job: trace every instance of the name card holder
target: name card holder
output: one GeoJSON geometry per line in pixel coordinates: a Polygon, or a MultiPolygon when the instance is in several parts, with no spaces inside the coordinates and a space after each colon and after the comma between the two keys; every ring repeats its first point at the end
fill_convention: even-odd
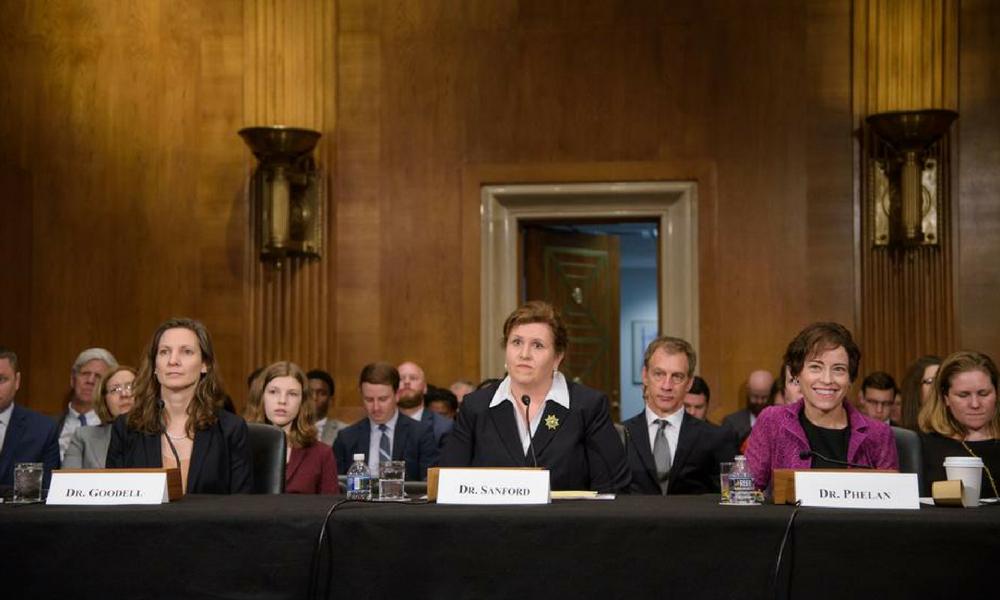
{"type": "Polygon", "coordinates": [[[176,468],[136,468],[134,469],[62,469],[53,471],[47,504],[60,505],[108,505],[159,504],[180,499],[183,495],[180,470],[176,468]]]}
{"type": "Polygon", "coordinates": [[[870,473],[874,472],[881,473],[898,473],[894,470],[858,470],[836,469],[774,469],[772,473],[772,498],[774,504],[795,504],[797,500],[795,484],[795,474],[801,472],[826,473],[870,473]]]}
{"type": "Polygon", "coordinates": [[[550,500],[550,473],[547,469],[525,468],[435,468],[428,469],[428,499],[441,504],[500,505],[548,504],[550,500]]]}
{"type": "Polygon", "coordinates": [[[920,509],[918,483],[916,474],[879,470],[799,470],[794,473],[795,501],[800,501],[802,506],[836,508],[884,509],[920,509]]]}

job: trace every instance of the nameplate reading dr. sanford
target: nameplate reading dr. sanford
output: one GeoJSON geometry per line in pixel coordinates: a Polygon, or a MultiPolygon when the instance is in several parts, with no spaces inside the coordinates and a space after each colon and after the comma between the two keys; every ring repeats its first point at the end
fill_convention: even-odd
{"type": "Polygon", "coordinates": [[[59,505],[105,505],[158,504],[168,502],[167,475],[162,472],[153,473],[78,472],[66,472],[54,471],[46,504],[59,505]]]}
{"type": "Polygon", "coordinates": [[[829,472],[801,471],[794,473],[796,499],[802,502],[802,506],[840,508],[919,509],[919,494],[916,474],[863,471],[853,471],[829,472]]]}
{"type": "Polygon", "coordinates": [[[498,469],[452,468],[440,470],[438,485],[437,503],[442,504],[511,505],[536,504],[549,504],[550,475],[548,470],[521,469],[498,469]]]}

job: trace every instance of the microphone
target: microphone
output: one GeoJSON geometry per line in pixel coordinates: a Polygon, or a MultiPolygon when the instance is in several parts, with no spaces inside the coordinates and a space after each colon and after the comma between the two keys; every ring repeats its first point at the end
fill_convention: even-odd
{"type": "Polygon", "coordinates": [[[530,420],[528,416],[528,411],[530,404],[530,396],[526,394],[521,396],[521,401],[525,407],[525,418],[527,431],[529,438],[529,445],[535,469],[538,467],[537,457],[534,450],[530,427],[530,420]]]}
{"type": "Polygon", "coordinates": [[[799,458],[803,460],[812,457],[831,463],[845,466],[853,468],[870,470],[876,468],[869,465],[864,465],[830,458],[812,450],[799,452],[799,458]]]}

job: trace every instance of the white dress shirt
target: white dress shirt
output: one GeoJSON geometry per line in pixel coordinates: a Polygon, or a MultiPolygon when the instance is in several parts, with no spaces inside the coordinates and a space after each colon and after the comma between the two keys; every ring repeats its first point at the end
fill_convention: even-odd
{"type": "MultiPolygon", "coordinates": [[[[368,462],[370,472],[373,477],[377,477],[379,472],[380,456],[380,443],[382,432],[377,424],[369,418],[369,423],[371,430],[369,447],[368,462]]],[[[394,431],[400,414],[398,409],[394,414],[385,424],[387,428],[386,433],[389,439],[389,449],[390,457],[392,456],[394,437],[394,431]]]]}
{"type": "MultiPolygon", "coordinates": [[[[68,413],[63,423],[62,429],[59,435],[60,459],[64,457],[65,453],[76,430],[82,426],[80,422],[80,413],[74,410],[71,405],[68,405],[68,413]]],[[[101,420],[93,409],[84,414],[88,426],[92,426],[101,425],[101,420]]]]}
{"type": "Polygon", "coordinates": [[[6,434],[9,427],[13,409],[14,402],[10,402],[12,403],[4,410],[0,414],[0,450],[2,450],[6,434]]]}
{"type": "MultiPolygon", "coordinates": [[[[508,375],[500,384],[491,401],[489,408],[495,407],[508,400],[514,408],[519,435],[522,443],[523,451],[527,454],[529,447],[530,441],[538,427],[544,412],[544,403],[542,410],[538,411],[532,419],[530,425],[525,423],[525,408],[522,402],[514,400],[511,390],[511,381],[508,375]]],[[[569,410],[570,402],[567,381],[561,372],[556,371],[553,376],[552,384],[546,395],[546,402],[554,402],[569,410]]]]}
{"type": "Polygon", "coordinates": [[[647,404],[645,411],[649,435],[650,451],[654,451],[656,437],[659,427],[656,421],[660,419],[664,419],[669,423],[665,426],[664,433],[669,444],[670,454],[671,466],[676,453],[680,430],[685,411],[682,406],[669,416],[661,417],[651,410],[647,404]]]}

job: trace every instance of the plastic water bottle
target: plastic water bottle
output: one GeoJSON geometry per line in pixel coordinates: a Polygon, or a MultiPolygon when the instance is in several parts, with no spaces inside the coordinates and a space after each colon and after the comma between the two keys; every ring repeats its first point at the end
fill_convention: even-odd
{"type": "Polygon", "coordinates": [[[371,499],[371,477],[369,469],[365,461],[365,455],[361,453],[352,455],[354,461],[349,469],[347,475],[347,499],[354,500],[366,501],[371,499]]]}
{"type": "Polygon", "coordinates": [[[759,494],[755,488],[752,476],[746,464],[746,459],[744,455],[737,455],[735,458],[735,463],[729,477],[729,503],[737,505],[753,505],[762,503],[762,494],[759,494]]]}

